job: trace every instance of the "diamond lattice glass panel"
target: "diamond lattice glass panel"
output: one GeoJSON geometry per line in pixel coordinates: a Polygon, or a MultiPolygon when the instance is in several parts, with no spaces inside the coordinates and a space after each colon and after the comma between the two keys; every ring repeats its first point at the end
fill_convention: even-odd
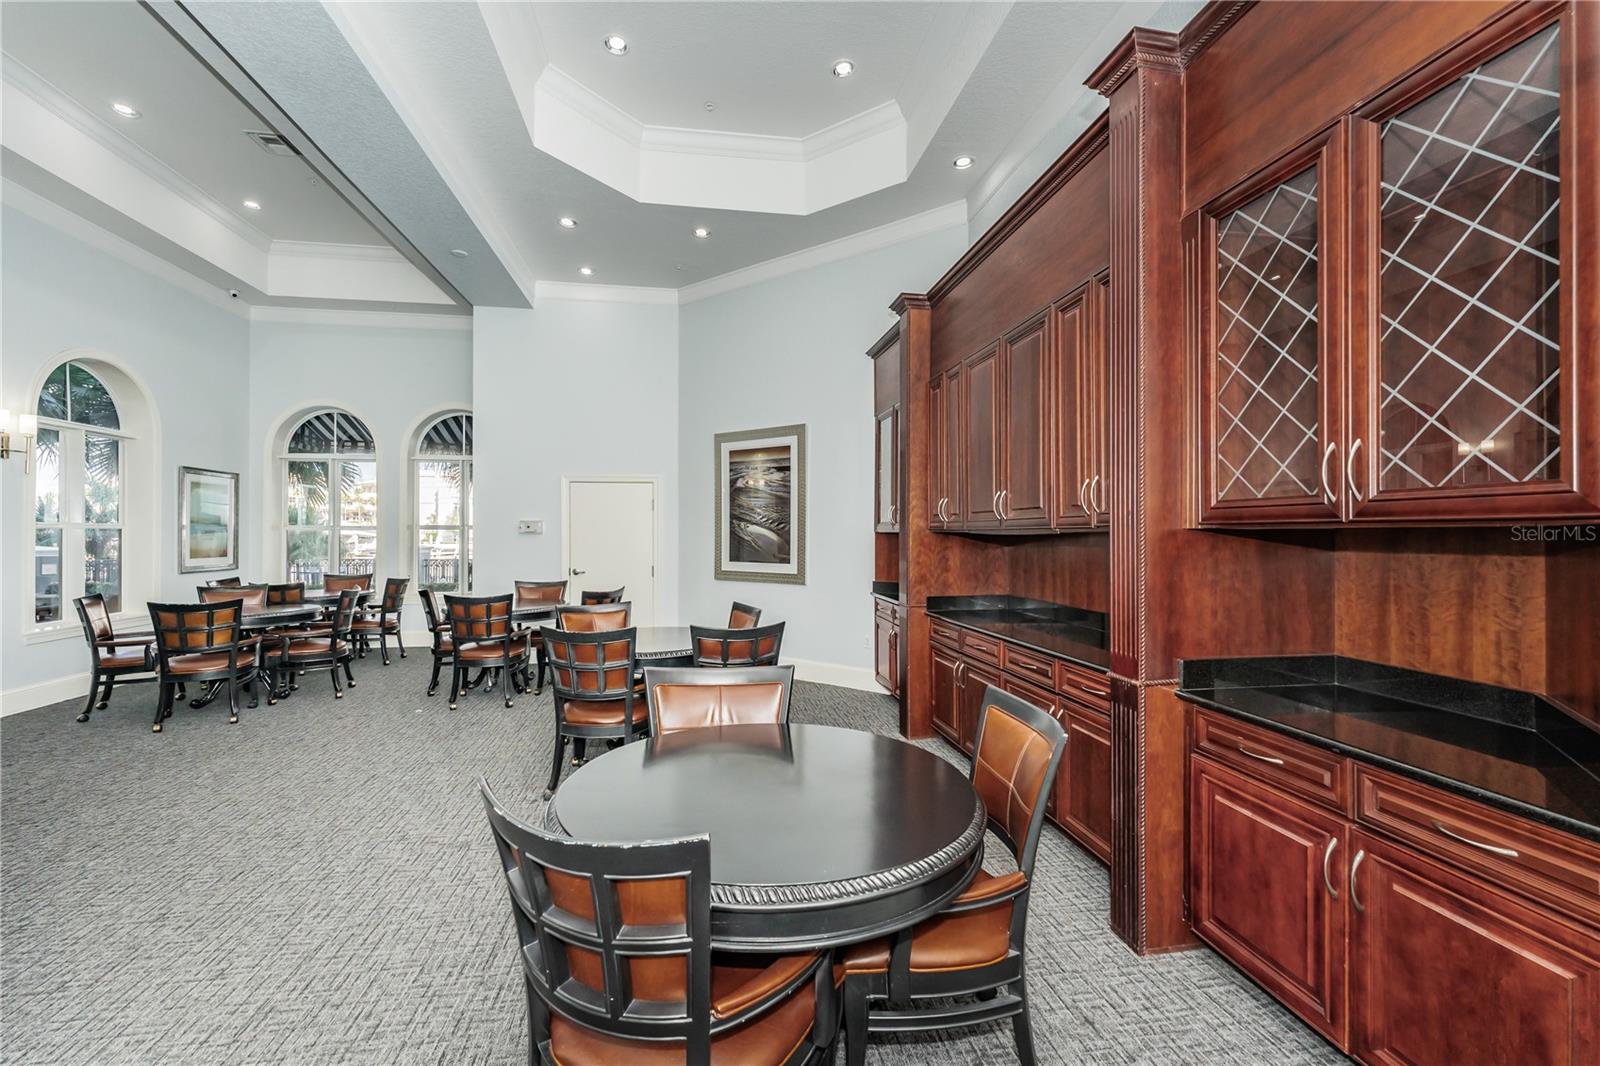
{"type": "Polygon", "coordinates": [[[1313,166],[1218,220],[1215,398],[1217,500],[1224,501],[1317,496],[1319,382],[1317,169],[1313,166]]]}
{"type": "Polygon", "coordinates": [[[1557,28],[1553,26],[1492,59],[1385,123],[1382,130],[1380,416],[1380,489],[1397,490],[1521,483],[1559,478],[1559,97],[1557,28]]]}

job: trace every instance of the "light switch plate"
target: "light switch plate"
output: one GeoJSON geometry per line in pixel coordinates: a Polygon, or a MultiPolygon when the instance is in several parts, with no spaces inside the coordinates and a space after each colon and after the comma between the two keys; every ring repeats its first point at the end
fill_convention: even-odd
{"type": "Polygon", "coordinates": [[[518,524],[518,534],[532,534],[539,535],[544,533],[544,520],[521,520],[518,524]]]}

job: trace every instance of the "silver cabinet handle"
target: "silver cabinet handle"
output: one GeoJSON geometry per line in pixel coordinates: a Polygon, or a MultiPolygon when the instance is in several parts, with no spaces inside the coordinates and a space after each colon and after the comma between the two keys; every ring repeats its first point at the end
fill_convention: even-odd
{"type": "Polygon", "coordinates": [[[1007,501],[1008,489],[1002,489],[999,495],[999,504],[1002,521],[1009,520],[1011,516],[1007,501]]]}
{"type": "Polygon", "coordinates": [[[1336,496],[1333,490],[1330,486],[1328,472],[1328,460],[1336,452],[1337,442],[1329,442],[1324,452],[1320,470],[1321,484],[1326,502],[1330,505],[1334,504],[1336,496]]]}
{"type": "Polygon", "coordinates": [[[1002,520],[999,508],[999,502],[1000,492],[998,489],[994,494],[991,507],[992,511],[998,522],[1002,520]]]}
{"type": "Polygon", "coordinates": [[[1085,692],[1098,697],[1109,697],[1110,693],[1109,690],[1101,689],[1088,685],[1080,683],[1079,688],[1085,692]]]}
{"type": "Polygon", "coordinates": [[[1487,852],[1507,858],[1519,858],[1519,852],[1510,848],[1484,843],[1454,832],[1437,819],[1433,819],[1432,823],[1434,828],[1448,837],[1456,841],[1487,852]]]}
{"type": "Polygon", "coordinates": [[[1095,474],[1091,480],[1088,491],[1088,498],[1097,515],[1105,512],[1104,503],[1099,493],[1101,478],[1099,474],[1095,474]]]}
{"type": "Polygon", "coordinates": [[[1280,758],[1264,755],[1251,751],[1240,745],[1236,745],[1236,749],[1242,754],[1254,759],[1267,763],[1280,766],[1284,765],[1284,760],[1280,758]]]}
{"type": "Polygon", "coordinates": [[[1329,840],[1324,856],[1323,865],[1323,874],[1325,886],[1331,898],[1338,899],[1338,893],[1332,882],[1330,874],[1330,863],[1338,842],[1338,838],[1334,837],[1329,840]]]}
{"type": "Polygon", "coordinates": [[[1356,878],[1358,870],[1366,856],[1365,850],[1358,850],[1352,862],[1349,873],[1350,900],[1357,912],[1364,912],[1364,907],[1357,896],[1357,883],[1356,878]]]}
{"type": "Polygon", "coordinates": [[[1358,437],[1352,442],[1346,467],[1347,481],[1353,498],[1358,502],[1364,499],[1357,483],[1356,470],[1356,459],[1362,445],[1362,440],[1358,437]]]}
{"type": "Polygon", "coordinates": [[[946,497],[940,497],[936,503],[935,516],[941,521],[946,521],[944,509],[946,500],[946,497]]]}
{"type": "Polygon", "coordinates": [[[1086,501],[1086,495],[1089,483],[1089,479],[1084,479],[1080,484],[1078,492],[1078,501],[1081,511],[1088,517],[1090,509],[1086,501]]]}

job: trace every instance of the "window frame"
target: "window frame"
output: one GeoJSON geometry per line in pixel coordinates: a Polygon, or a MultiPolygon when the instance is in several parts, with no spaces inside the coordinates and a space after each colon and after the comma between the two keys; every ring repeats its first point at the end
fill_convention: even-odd
{"type": "Polygon", "coordinates": [[[422,451],[423,441],[438,424],[453,418],[461,418],[471,423],[474,414],[469,410],[457,409],[438,413],[427,418],[413,435],[409,457],[411,550],[409,564],[413,587],[419,590],[424,587],[420,568],[423,533],[431,531],[455,531],[457,535],[464,566],[465,579],[460,587],[451,591],[458,594],[470,594],[473,587],[473,482],[475,462],[470,441],[471,435],[467,433],[461,453],[426,453],[422,451]],[[462,468],[461,493],[458,522],[451,524],[421,522],[421,471],[423,463],[459,463],[462,468]]]}
{"type": "MultiPolygon", "coordinates": [[[[341,407],[323,406],[303,412],[286,425],[278,458],[280,489],[278,504],[283,521],[278,555],[286,581],[293,575],[288,554],[290,538],[295,533],[324,532],[328,534],[328,562],[323,574],[348,572],[342,553],[342,534],[346,532],[370,532],[373,538],[372,573],[376,574],[381,543],[382,520],[377,438],[367,420],[341,407]],[[353,419],[365,429],[372,442],[371,452],[343,452],[339,450],[337,429],[333,435],[331,451],[321,452],[292,452],[289,446],[297,432],[306,422],[323,415],[353,419]],[[328,494],[326,522],[315,524],[294,524],[289,522],[290,488],[289,463],[319,463],[324,467],[328,494]],[[374,503],[372,524],[343,522],[342,500],[336,473],[338,464],[344,462],[369,462],[373,465],[374,503]]],[[[323,585],[307,583],[307,589],[321,589],[323,585]]]]}

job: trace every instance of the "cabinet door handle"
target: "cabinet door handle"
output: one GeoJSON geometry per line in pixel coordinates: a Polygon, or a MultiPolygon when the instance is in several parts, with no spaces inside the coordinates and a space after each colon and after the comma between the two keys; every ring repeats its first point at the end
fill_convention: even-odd
{"type": "Polygon", "coordinates": [[[1079,688],[1085,692],[1098,697],[1109,697],[1110,693],[1108,689],[1103,689],[1080,683],[1079,688]]]}
{"type": "Polygon", "coordinates": [[[1437,831],[1456,841],[1493,854],[1507,858],[1519,858],[1519,852],[1510,848],[1484,843],[1454,832],[1437,819],[1433,819],[1432,824],[1437,831]]]}
{"type": "Polygon", "coordinates": [[[1329,442],[1324,452],[1320,470],[1321,484],[1326,502],[1330,505],[1335,504],[1336,496],[1329,483],[1328,466],[1328,460],[1335,452],[1337,448],[1337,442],[1329,442]]]}
{"type": "Polygon", "coordinates": [[[1364,908],[1357,895],[1357,872],[1366,856],[1365,850],[1358,850],[1352,862],[1349,874],[1350,900],[1356,911],[1364,913],[1364,908]]]}
{"type": "Polygon", "coordinates": [[[1355,467],[1356,459],[1362,445],[1362,440],[1358,437],[1352,442],[1346,466],[1347,481],[1353,498],[1358,502],[1364,499],[1357,483],[1356,471],[1355,467]]]}
{"type": "Polygon", "coordinates": [[[1087,517],[1090,509],[1086,501],[1086,494],[1089,483],[1088,479],[1084,479],[1080,484],[1078,492],[1078,502],[1081,510],[1087,517]]]}
{"type": "Polygon", "coordinates": [[[1323,865],[1323,874],[1325,886],[1331,898],[1338,899],[1338,893],[1332,882],[1330,874],[1330,865],[1332,857],[1338,843],[1338,838],[1334,837],[1329,840],[1324,856],[1323,865]]]}
{"type": "Polygon", "coordinates": [[[1088,498],[1097,515],[1105,512],[1104,502],[1099,492],[1101,479],[1099,474],[1095,474],[1091,480],[1088,492],[1088,498]]]}
{"type": "Polygon", "coordinates": [[[940,497],[936,503],[935,516],[941,521],[945,521],[944,509],[945,501],[945,497],[940,497]]]}
{"type": "Polygon", "coordinates": [[[999,501],[1000,493],[998,489],[993,495],[991,507],[992,512],[998,521],[1002,520],[999,508],[999,501]]]}
{"type": "Polygon", "coordinates": [[[1009,520],[1011,516],[1007,500],[1008,493],[1008,489],[1002,489],[999,495],[999,503],[1002,521],[1009,520]]]}
{"type": "Polygon", "coordinates": [[[1280,766],[1284,765],[1284,760],[1280,758],[1264,755],[1251,751],[1240,745],[1236,745],[1236,750],[1249,757],[1270,764],[1280,766]]]}

